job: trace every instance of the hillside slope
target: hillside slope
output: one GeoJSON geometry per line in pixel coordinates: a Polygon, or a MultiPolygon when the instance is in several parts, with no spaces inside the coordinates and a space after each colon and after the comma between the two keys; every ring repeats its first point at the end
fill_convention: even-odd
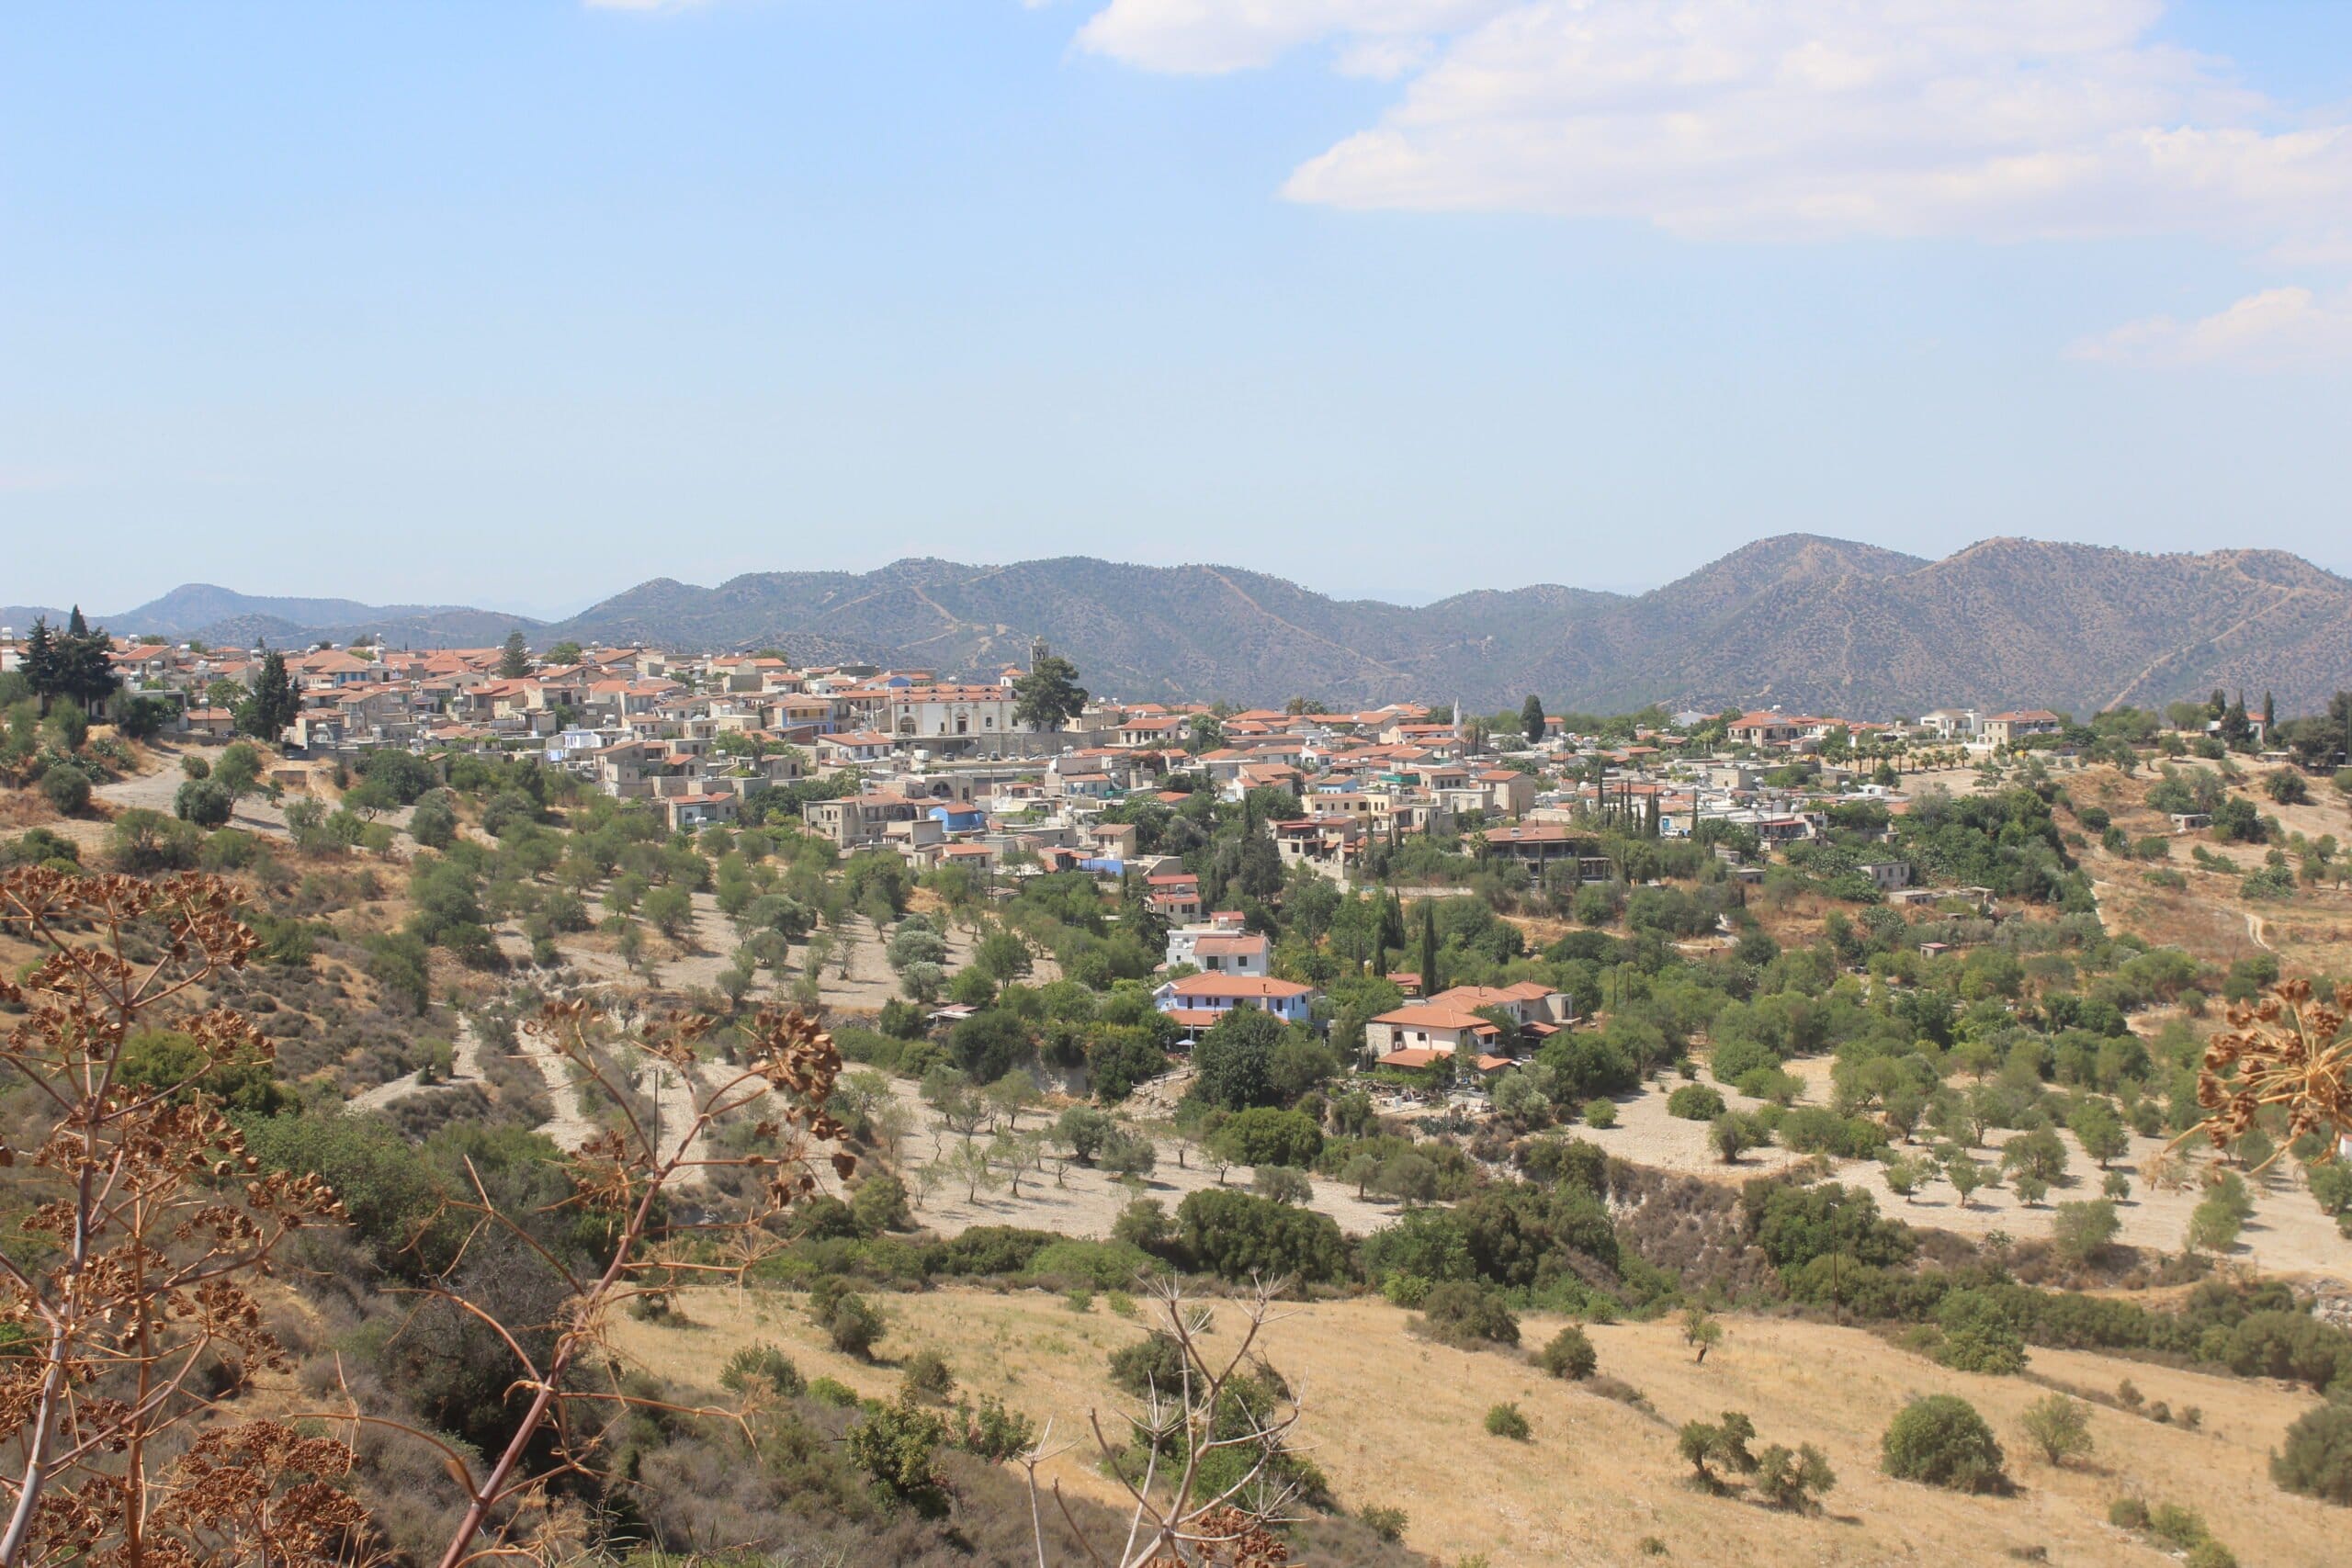
{"type": "MultiPolygon", "coordinates": [[[[2278,1491],[2266,1476],[2267,1452],[2312,1396],[2087,1353],[2035,1349],[2024,1378],[1956,1373],[1857,1329],[1734,1315],[1721,1348],[1696,1365],[1671,1321],[1589,1326],[1601,1371],[1645,1394],[1647,1410],[1543,1375],[1516,1354],[1454,1350],[1411,1337],[1408,1314],[1375,1298],[1295,1305],[1267,1334],[1268,1359],[1305,1393],[1304,1441],[1344,1505],[1401,1507],[1407,1545],[1453,1563],[1480,1553],[1494,1564],[1668,1562],[1690,1565],[2064,1562],[2161,1565],[2177,1559],[2106,1522],[2109,1504],[2125,1495],[2195,1506],[2243,1562],[2316,1567],[2341,1555],[2341,1510],[2278,1491]],[[1679,1422],[1746,1411],[1765,1442],[1814,1442],[1826,1451],[1839,1481],[1822,1515],[1800,1517],[1693,1489],[1674,1445],[1679,1422]],[[1917,1393],[1958,1393],[1978,1406],[2008,1450],[2017,1495],[1977,1497],[1889,1479],[1878,1472],[1878,1440],[1891,1415],[1917,1393]],[[2152,1399],[2204,1412],[2199,1432],[2106,1408],[2093,1412],[2094,1461],[2061,1470],[2032,1457],[2018,1430],[2024,1406],[2056,1384],[2108,1393],[2128,1376],[2152,1399]],[[1533,1427],[1526,1443],[1486,1435],[1483,1414],[1500,1401],[1517,1402],[1533,1427]]],[[[806,1375],[829,1374],[865,1394],[888,1398],[898,1384],[892,1362],[918,1347],[944,1354],[963,1386],[1053,1421],[1057,1438],[1086,1434],[1090,1409],[1118,1429],[1106,1356],[1143,1332],[1098,1303],[1080,1315],[1044,1292],[999,1294],[949,1289],[883,1299],[893,1326],[876,1365],[832,1353],[786,1296],[690,1290],[672,1320],[615,1325],[623,1359],[689,1384],[706,1384],[736,1345],[777,1342],[806,1375]]],[[[1114,1484],[1073,1452],[1049,1461],[1044,1473],[1078,1495],[1116,1504],[1114,1484]]],[[[1540,1347],[1561,1320],[1532,1314],[1522,1324],[1523,1343],[1540,1347]]]]}

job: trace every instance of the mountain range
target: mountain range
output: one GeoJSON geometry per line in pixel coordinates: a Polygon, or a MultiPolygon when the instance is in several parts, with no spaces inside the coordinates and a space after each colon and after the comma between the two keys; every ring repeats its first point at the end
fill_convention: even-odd
{"type": "MultiPolygon", "coordinates": [[[[320,641],[347,642],[365,636],[379,637],[392,646],[483,646],[497,643],[517,626],[532,636],[542,622],[512,614],[447,605],[371,605],[348,599],[256,596],[209,584],[184,584],[152,601],[119,614],[87,615],[89,622],[126,635],[154,634],[179,640],[193,638],[216,645],[298,647],[320,641]]],[[[22,633],[40,616],[62,626],[68,612],[51,607],[0,605],[0,624],[22,633]]]]}
{"type": "MultiPolygon", "coordinates": [[[[2222,687],[2273,693],[2285,713],[2313,711],[2352,681],[2352,582],[2286,552],[2250,549],[2163,555],[2087,546],[1995,537],[1937,561],[1813,535],[1759,540],[1651,592],[1631,595],[1546,584],[1473,592],[1417,607],[1329,597],[1283,579],[1221,565],[1147,567],[1071,557],[988,567],[910,558],[871,571],[749,573],[709,589],[656,578],[558,623],[458,606],[368,606],[345,600],[259,599],[195,585],[103,622],[114,629],[224,642],[344,640],[369,631],[395,645],[486,646],[518,626],[540,648],[567,639],[701,649],[778,649],[798,661],[866,661],[970,674],[1025,661],[1035,636],[1073,660],[1091,690],[1133,700],[1188,698],[1275,704],[1297,694],[1348,707],[1410,697],[1497,710],[1534,692],[1554,710],[1620,711],[1652,702],[1705,709],[1761,705],[1869,718],[1944,705],[2055,707],[2083,715],[2124,702],[2147,706],[2222,687]]],[[[27,626],[33,610],[0,609],[0,621],[27,626]]]]}

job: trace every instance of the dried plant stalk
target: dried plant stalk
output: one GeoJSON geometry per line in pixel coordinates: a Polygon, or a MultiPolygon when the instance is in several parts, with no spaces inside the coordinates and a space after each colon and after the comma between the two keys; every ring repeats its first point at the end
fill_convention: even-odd
{"type": "Polygon", "coordinates": [[[2333,1160],[2352,1133],[2352,983],[2336,987],[2332,1003],[2317,1000],[2311,981],[2297,977],[2281,982],[2257,1002],[2234,1004],[2225,1016],[2229,1028],[2209,1041],[2199,1079],[2199,1102],[2209,1113],[2181,1138],[2202,1134],[2224,1150],[2253,1128],[2266,1108],[2284,1109],[2290,1134],[2263,1163],[2266,1168],[2286,1151],[2287,1143],[2315,1132],[2327,1137],[2318,1161],[2333,1160]]]}
{"type": "MultiPolygon", "coordinates": [[[[1248,1371],[1265,1326],[1285,1315],[1277,1310],[1283,1281],[1255,1280],[1241,1303],[1245,1327],[1229,1355],[1211,1359],[1202,1343],[1211,1325],[1208,1311],[1187,1297],[1180,1280],[1152,1279],[1144,1282],[1182,1356],[1178,1388],[1149,1387],[1139,1404],[1123,1413],[1132,1434],[1148,1446],[1141,1483],[1127,1481],[1114,1462],[1120,1450],[1097,1413],[1088,1414],[1099,1456],[1131,1496],[1128,1534],[1114,1556],[1105,1556],[1086,1540],[1056,1483],[1049,1491],[1065,1522],[1093,1568],[1162,1568],[1215,1564],[1253,1568],[1287,1562],[1287,1551],[1267,1528],[1290,1517],[1296,1488],[1274,1475],[1274,1468],[1304,1411],[1303,1400],[1294,1395],[1274,1402],[1262,1416],[1250,1413],[1239,1430],[1219,1437],[1216,1424],[1232,1383],[1248,1371]],[[1247,1460],[1238,1479],[1213,1492],[1202,1481],[1204,1461],[1221,1450],[1238,1450],[1247,1460]],[[1161,1472],[1162,1453],[1170,1455],[1172,1469],[1161,1472]]],[[[1036,1467],[1060,1450],[1043,1440],[1022,1458],[1032,1500],[1033,1530],[1040,1568],[1048,1563],[1036,1467]]]]}
{"type": "Polygon", "coordinates": [[[22,982],[0,977],[0,999],[24,1015],[0,1042],[0,1059],[44,1111],[37,1147],[0,1150],[12,1199],[29,1209],[19,1228],[33,1243],[0,1256],[0,1316],[29,1332],[30,1353],[0,1358],[0,1417],[15,1451],[1,1482],[0,1568],[67,1560],[169,1563],[223,1561],[353,1562],[356,1507],[326,1479],[350,1468],[341,1444],[289,1449],[260,1427],[215,1427],[170,1471],[152,1475],[149,1453],[161,1435],[216,1409],[195,1375],[215,1356],[243,1375],[285,1363],[249,1284],[300,1227],[342,1217],[333,1193],[313,1176],[262,1171],[200,1085],[216,1067],[270,1060],[272,1045],[234,1011],[186,1006],[190,988],[245,964],[258,942],[240,921],[236,890],[214,876],[80,876],[35,866],[0,874],[0,921],[43,948],[45,956],[22,982]],[[125,1076],[125,1042],[161,1015],[196,1043],[193,1064],[179,1081],[155,1086],[125,1076]],[[234,1517],[252,1520],[250,1547],[225,1550],[219,1533],[234,1517]],[[205,1464],[238,1451],[235,1496],[205,1464]],[[277,1484],[298,1458],[307,1480],[288,1490],[277,1484]]]}
{"type": "MultiPolygon", "coordinates": [[[[614,1379],[594,1389],[574,1380],[585,1364],[617,1365],[599,1355],[612,1308],[639,1295],[668,1292],[682,1277],[740,1281],[748,1269],[782,1243],[766,1222],[815,1192],[817,1145],[840,1143],[846,1130],[826,1109],[842,1065],[831,1035],[802,1012],[763,1010],[743,1027],[738,1065],[715,1068],[684,1128],[646,1126],[593,1042],[606,1017],[587,1001],[550,1003],[531,1027],[572,1062],[617,1112],[620,1125],[590,1137],[570,1162],[576,1203],[614,1218],[616,1231],[602,1272],[584,1278],[550,1255],[482,1192],[452,1203],[475,1222],[467,1245],[493,1228],[516,1238],[563,1276],[571,1294],[551,1353],[538,1365],[514,1334],[501,1335],[530,1401],[504,1449],[479,1479],[446,1447],[443,1454],[468,1494],[468,1507],[441,1560],[442,1568],[456,1568],[479,1559],[532,1554],[505,1543],[518,1501],[560,1472],[590,1468],[596,1440],[568,1417],[575,1404],[659,1404],[623,1392],[614,1379]],[[662,1197],[682,1183],[724,1167],[754,1172],[760,1179],[751,1201],[718,1221],[671,1219],[662,1197]],[[723,1158],[695,1156],[716,1122],[755,1110],[754,1152],[723,1158]],[[540,1433],[551,1427],[557,1434],[558,1469],[526,1472],[521,1461],[540,1433]]],[[[705,1064],[695,1048],[715,1023],[704,1015],[690,1015],[651,1026],[632,1043],[692,1082],[705,1064]]],[[[445,1283],[426,1292],[493,1322],[445,1283]]],[[[856,1168],[853,1155],[837,1148],[825,1157],[843,1179],[856,1168]]],[[[468,1250],[462,1246],[443,1279],[454,1277],[468,1250]]]]}

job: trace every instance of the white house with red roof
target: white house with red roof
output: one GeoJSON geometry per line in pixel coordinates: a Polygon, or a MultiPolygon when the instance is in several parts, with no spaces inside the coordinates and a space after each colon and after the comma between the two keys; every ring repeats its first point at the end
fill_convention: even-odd
{"type": "Polygon", "coordinates": [[[1315,991],[1306,985],[1261,976],[1250,976],[1204,973],[1164,984],[1154,992],[1156,1006],[1184,1030],[1187,1040],[1194,1040],[1235,1007],[1247,1005],[1267,1012],[1285,1022],[1307,1023],[1315,991]]]}

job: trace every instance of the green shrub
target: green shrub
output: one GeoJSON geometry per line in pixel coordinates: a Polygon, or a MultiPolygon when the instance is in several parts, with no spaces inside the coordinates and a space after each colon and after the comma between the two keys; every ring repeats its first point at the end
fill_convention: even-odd
{"type": "Polygon", "coordinates": [[[797,1396],[807,1389],[804,1380],[789,1359],[776,1346],[764,1345],[740,1347],[729,1359],[719,1378],[721,1387],[739,1393],[746,1392],[755,1382],[763,1382],[780,1395],[797,1396]]]}
{"type": "Polygon", "coordinates": [[[2059,1466],[2070,1458],[2091,1452],[2094,1445],[2088,1427],[2088,1406],[2082,1403],[2054,1392],[2029,1406],[2022,1416],[2022,1427],[2031,1441],[2041,1449],[2049,1463],[2059,1466]]]}
{"type": "Polygon", "coordinates": [[[840,1408],[854,1408],[860,1403],[858,1395],[848,1386],[829,1376],[820,1376],[809,1382],[807,1392],[809,1397],[821,1404],[840,1408]]]}
{"type": "Polygon", "coordinates": [[[1530,1438],[1532,1429],[1528,1421],[1516,1404],[1507,1402],[1495,1404],[1487,1412],[1483,1422],[1487,1434],[1514,1440],[1525,1441],[1530,1438]]]}
{"type": "Polygon", "coordinates": [[[1311,1201],[1313,1195],[1312,1182],[1303,1171],[1290,1167],[1278,1165],[1261,1165],[1253,1172],[1250,1188],[1254,1194],[1280,1203],[1297,1205],[1311,1201]]]}
{"type": "Polygon", "coordinates": [[[2008,1483],[2003,1470],[2004,1454],[1990,1427],[1970,1404],[1957,1396],[1945,1394],[1917,1398],[1894,1418],[1883,1438],[1882,1467],[1892,1476],[1964,1492],[1984,1493],[2005,1490],[2008,1483]]]}
{"type": "Polygon", "coordinates": [[[944,1404],[953,1395],[956,1382],[946,1359],[935,1350],[922,1349],[909,1355],[901,1368],[902,1390],[906,1397],[932,1404],[944,1404]]]}
{"type": "Polygon", "coordinates": [[[1779,1070],[1782,1059],[1770,1045],[1745,1036],[1735,1036],[1717,1043],[1711,1058],[1711,1071],[1719,1083],[1736,1085],[1747,1076],[1760,1070],[1779,1070]]]}
{"type": "Polygon", "coordinates": [[[2200,1514],[2192,1508],[2166,1502],[2158,1506],[2152,1512],[2147,1529],[2149,1533],[2178,1549],[2187,1549],[2209,1538],[2207,1529],[2200,1514]]]}
{"type": "Polygon", "coordinates": [[[850,1198],[849,1210],[860,1233],[869,1235],[914,1228],[908,1191],[899,1179],[888,1171],[876,1169],[863,1177],[850,1198]]]}
{"type": "Polygon", "coordinates": [[[1822,1107],[1799,1107],[1787,1111],[1777,1132],[1783,1145],[1801,1153],[1826,1153],[1847,1158],[1867,1158],[1886,1145],[1887,1134],[1876,1122],[1865,1117],[1843,1117],[1822,1107]]]}
{"type": "Polygon", "coordinates": [[[91,798],[91,784],[88,774],[79,767],[69,763],[57,763],[48,768],[41,776],[40,786],[43,795],[52,808],[66,816],[77,815],[87,807],[91,798]]]}
{"type": "Polygon", "coordinates": [[[1935,1353],[1938,1360],[1957,1370],[1988,1375],[2011,1375],[2023,1370],[2027,1359],[2023,1337],[2005,1313],[2003,1300],[1986,1290],[1963,1290],[1950,1292],[1937,1309],[1937,1320],[1944,1337],[1935,1353]]]}
{"type": "Polygon", "coordinates": [[[1768,1145],[1770,1141],[1770,1132],[1759,1116],[1727,1112],[1714,1118],[1709,1125],[1708,1142],[1710,1146],[1725,1164],[1736,1163],[1746,1149],[1768,1145]]]}
{"type": "Polygon", "coordinates": [[[1032,1257],[1024,1272],[1031,1278],[1081,1280],[1098,1291],[1135,1285],[1139,1275],[1160,1271],[1159,1261],[1137,1247],[1124,1241],[1098,1242],[1074,1239],[1052,1242],[1032,1257]]]}
{"type": "Polygon", "coordinates": [[[174,814],[180,819],[205,829],[222,828],[230,819],[233,805],[230,791],[215,779],[189,779],[178,786],[174,801],[174,814]]]}
{"type": "Polygon", "coordinates": [[[898,1404],[870,1408],[862,1420],[851,1427],[844,1439],[847,1455],[887,1493],[931,1517],[944,1512],[946,1506],[942,1482],[933,1468],[937,1450],[949,1435],[943,1416],[903,1398],[898,1404]]]}
{"type": "MultiPolygon", "coordinates": [[[[882,1314],[860,1295],[840,1292],[829,1292],[820,1290],[811,1300],[811,1319],[825,1331],[833,1348],[841,1353],[865,1359],[888,1327],[882,1314]]],[[[820,1280],[820,1284],[839,1284],[835,1280],[820,1280]]]]}
{"type": "Polygon", "coordinates": [[[1311,1167],[1323,1147],[1323,1134],[1314,1120],[1298,1111],[1257,1106],[1235,1113],[1223,1122],[1209,1141],[1213,1151],[1235,1163],[1253,1166],[1274,1165],[1304,1168],[1311,1167]]]}
{"type": "MultiPolygon", "coordinates": [[[[2102,1252],[2120,1235],[2120,1224],[2112,1201],[2104,1199],[2083,1201],[2062,1202],[2056,1206],[2052,1227],[2052,1245],[2062,1257],[2077,1263],[2086,1263],[2102,1252]]],[[[2110,1178],[2121,1175],[2118,1172],[2109,1172],[2110,1178]]]]}
{"type": "Polygon", "coordinates": [[[1683,1120],[1710,1122],[1725,1113],[1726,1102],[1718,1091],[1703,1084],[1687,1083],[1669,1093],[1667,1108],[1669,1115],[1683,1120]]]}
{"type": "Polygon", "coordinates": [[[957,1446],[989,1462],[1001,1463],[1026,1452],[1037,1442],[1036,1424],[1024,1415],[1009,1410],[996,1395],[982,1395],[976,1407],[964,1419],[962,1431],[955,1438],[957,1446]]]}
{"type": "Polygon", "coordinates": [[[1440,1342],[1472,1348],[1484,1344],[1517,1345],[1521,1335],[1517,1319],[1500,1295],[1476,1283],[1448,1281],[1431,1286],[1423,1300],[1420,1330],[1440,1342]]]}
{"type": "Polygon", "coordinates": [[[1432,1283],[1427,1277],[1400,1269],[1389,1272],[1382,1279],[1381,1291],[1384,1298],[1392,1304],[1409,1309],[1420,1307],[1432,1283]]]}
{"type": "Polygon", "coordinates": [[[1884,1268],[1908,1261],[1917,1243],[1906,1226],[1880,1215],[1874,1200],[1868,1192],[1829,1182],[1802,1187],[1781,1181],[1751,1182],[1741,1197],[1758,1247],[1783,1272],[1833,1254],[1848,1260],[1884,1268]]]}
{"type": "Polygon", "coordinates": [[[1716,1467],[1744,1474],[1755,1472],[1758,1462],[1747,1445],[1756,1434],[1751,1417],[1741,1412],[1724,1412],[1719,1424],[1695,1419],[1686,1422],[1678,1432],[1678,1453],[1692,1465],[1697,1483],[1713,1490],[1720,1486],[1716,1467]]]}
{"type": "Polygon", "coordinates": [[[1588,1336],[1579,1327],[1569,1325],[1562,1328],[1544,1347],[1536,1359],[1537,1365],[1550,1376],[1577,1381],[1589,1377],[1597,1368],[1597,1354],[1588,1336]]]}
{"type": "Polygon", "coordinates": [[[1358,1519],[1382,1541],[1391,1543],[1400,1541],[1408,1522],[1408,1517],[1403,1509],[1391,1506],[1367,1504],[1359,1509],[1358,1519]]]}
{"type": "Polygon", "coordinates": [[[2283,1489],[2341,1506],[2352,1506],[2352,1405],[2331,1404],[2308,1412],[2288,1428],[2282,1450],[2271,1459],[2271,1472],[2274,1482],[2283,1489]]]}
{"type": "Polygon", "coordinates": [[[1837,1478],[1825,1455],[1811,1443],[1804,1443],[1794,1451],[1776,1442],[1758,1452],[1755,1484],[1758,1495],[1776,1507],[1796,1512],[1808,1512],[1817,1506],[1818,1497],[1835,1486],[1837,1478]]]}
{"type": "Polygon", "coordinates": [[[1182,1387],[1186,1374],[1186,1359],[1182,1345],[1170,1333],[1155,1329],[1144,1338],[1112,1352],[1108,1361],[1113,1385],[1140,1400],[1155,1389],[1163,1396],[1173,1394],[1182,1387]]]}
{"type": "Polygon", "coordinates": [[[2127,1495],[2117,1499],[2110,1505],[2109,1512],[2109,1523],[2119,1528],[2137,1530],[2145,1529],[2149,1521],[2149,1511],[2144,1501],[2135,1496],[2127,1495]]]}
{"type": "Polygon", "coordinates": [[[2210,1351],[2240,1376],[2263,1376],[2302,1382],[2316,1393],[2352,1371],[2352,1337],[2304,1312],[2292,1310],[2261,1310],[2253,1312],[2199,1350],[2210,1351]]]}
{"type": "Polygon", "coordinates": [[[1176,1216],[1182,1247],[1202,1269],[1228,1280],[1295,1278],[1305,1282],[1326,1282],[1346,1278],[1350,1268],[1349,1248],[1336,1223],[1327,1216],[1237,1191],[1205,1189],[1192,1192],[1180,1203],[1176,1216]]]}
{"type": "Polygon", "coordinates": [[[1785,1069],[1777,1067],[1759,1067],[1740,1076],[1736,1086],[1741,1094],[1785,1107],[1791,1104],[1804,1093],[1804,1080],[1785,1069]]]}
{"type": "Polygon", "coordinates": [[[1593,1099],[1583,1107],[1582,1119],[1587,1126],[1599,1130],[1613,1127],[1617,1120],[1617,1109],[1613,1101],[1607,1099],[1593,1099]]]}

